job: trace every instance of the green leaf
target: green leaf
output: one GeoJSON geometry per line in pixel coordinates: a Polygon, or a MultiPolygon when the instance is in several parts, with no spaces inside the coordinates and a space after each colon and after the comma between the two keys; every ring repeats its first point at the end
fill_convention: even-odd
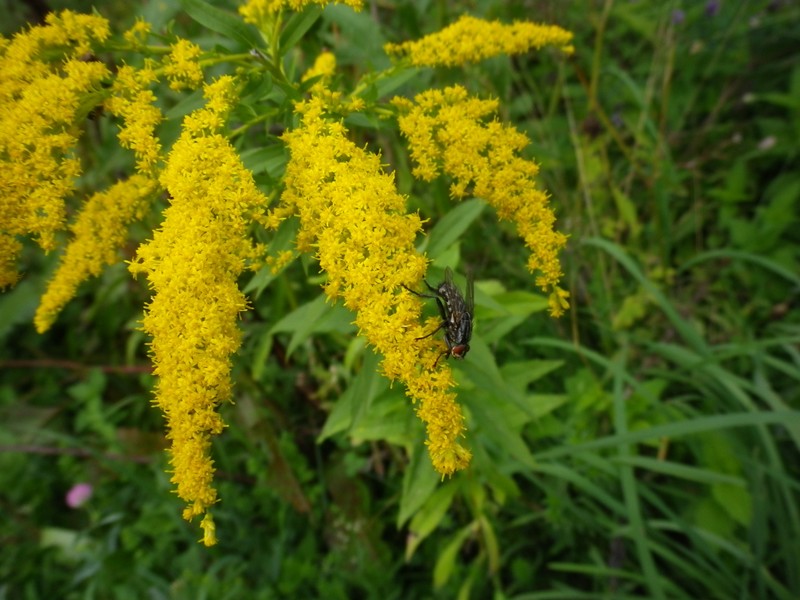
{"type": "Polygon", "coordinates": [[[398,529],[413,515],[420,509],[434,492],[439,482],[442,478],[434,469],[424,446],[420,443],[414,446],[411,453],[411,461],[406,469],[403,481],[403,488],[397,521],[398,529]]]}
{"type": "Polygon", "coordinates": [[[271,177],[275,179],[280,178],[284,171],[289,158],[289,154],[287,149],[283,143],[274,143],[267,146],[246,150],[241,153],[240,157],[245,167],[255,175],[262,173],[266,173],[271,177]]]}
{"type": "Polygon", "coordinates": [[[455,242],[481,213],[486,205],[481,199],[471,199],[458,204],[451,210],[434,226],[429,235],[426,254],[433,260],[437,258],[455,242]]]}
{"type": "Polygon", "coordinates": [[[795,271],[788,269],[766,257],[752,253],[730,249],[722,249],[699,253],[681,265],[680,271],[685,271],[701,262],[715,259],[732,260],[740,260],[757,265],[781,277],[796,286],[800,286],[800,275],[795,271]]]}
{"type": "Polygon", "coordinates": [[[437,527],[446,514],[460,485],[457,480],[452,480],[438,488],[433,495],[426,501],[424,505],[414,516],[409,525],[410,535],[407,543],[405,556],[407,561],[411,559],[416,549],[437,527]]]}
{"type": "Polygon", "coordinates": [[[553,412],[568,402],[570,398],[565,394],[531,394],[525,396],[525,400],[528,407],[527,414],[531,416],[534,420],[539,419],[553,412]]]}
{"type": "Polygon", "coordinates": [[[317,439],[318,444],[319,443],[330,437],[351,427],[354,420],[355,402],[355,395],[353,390],[355,382],[338,398],[324,425],[322,430],[317,439]]]}
{"type": "Polygon", "coordinates": [[[361,418],[371,407],[374,399],[385,392],[389,387],[389,382],[379,372],[380,357],[370,350],[365,350],[364,359],[361,369],[335,404],[318,438],[318,443],[339,432],[347,430],[359,422],[361,418]]]}
{"type": "Polygon", "coordinates": [[[751,195],[748,191],[748,184],[753,180],[753,176],[749,171],[749,167],[748,163],[745,159],[741,158],[728,164],[724,187],[711,189],[709,196],[727,203],[736,203],[750,201],[751,195]]]}
{"type": "Polygon", "coordinates": [[[439,556],[435,564],[433,578],[434,588],[438,590],[448,581],[454,569],[456,558],[461,547],[472,532],[473,526],[470,524],[461,529],[451,540],[446,546],[439,556]]]}
{"type": "Polygon", "coordinates": [[[720,504],[712,498],[706,497],[700,499],[692,508],[692,519],[701,529],[709,531],[721,536],[727,539],[731,539],[735,527],[735,523],[726,510],[721,510],[720,504]]]}
{"type": "Polygon", "coordinates": [[[490,397],[497,397],[514,404],[527,415],[530,408],[522,391],[508,384],[504,379],[497,365],[493,354],[481,337],[474,337],[470,344],[471,350],[467,357],[467,362],[469,366],[469,377],[478,389],[482,390],[490,397]]]}
{"type": "Polygon", "coordinates": [[[56,527],[43,527],[39,533],[39,537],[38,541],[41,548],[58,548],[62,551],[59,556],[70,564],[77,563],[84,559],[91,547],[91,540],[84,534],[86,532],[56,527]]]}
{"type": "Polygon", "coordinates": [[[166,111],[165,116],[168,121],[177,121],[191,112],[204,106],[205,102],[202,90],[196,90],[181,100],[173,107],[166,111]]]}
{"type": "MultiPolygon", "coordinates": [[[[540,474],[546,474],[569,483],[582,493],[596,501],[607,508],[613,513],[620,517],[626,516],[626,506],[595,481],[585,476],[581,473],[565,464],[539,462],[535,467],[535,473],[540,474]]],[[[525,474],[530,478],[534,475],[525,474]]]]}
{"type": "Polygon", "coordinates": [[[512,423],[506,418],[504,412],[498,410],[494,404],[502,401],[503,396],[494,397],[485,395],[471,394],[468,401],[469,408],[476,422],[481,424],[474,429],[480,429],[493,444],[515,458],[529,469],[535,468],[536,462],[520,432],[521,423],[518,419],[512,423]]]}
{"type": "MultiPolygon", "coordinates": [[[[357,444],[369,440],[383,441],[404,447],[413,441],[411,435],[417,431],[409,421],[416,418],[403,392],[396,389],[388,392],[375,399],[369,406],[369,410],[362,410],[360,417],[350,431],[353,442],[357,444]]],[[[379,376],[382,381],[386,382],[385,377],[379,376]]]]}
{"type": "Polygon", "coordinates": [[[636,262],[618,245],[602,238],[590,238],[585,241],[586,245],[597,247],[609,254],[639,282],[641,286],[661,309],[687,344],[694,350],[700,354],[707,355],[709,351],[706,343],[693,324],[684,319],[672,303],[656,285],[646,277],[636,262]]]}
{"type": "Polygon", "coordinates": [[[116,430],[109,416],[111,406],[104,402],[104,394],[107,382],[105,374],[99,369],[94,368],[89,371],[87,377],[78,383],[71,386],[67,389],[69,396],[76,400],[76,403],[80,408],[75,419],[75,429],[79,432],[90,432],[98,434],[109,446],[113,447],[117,440],[116,430]]]}
{"type": "Polygon", "coordinates": [[[289,20],[284,27],[280,37],[280,53],[282,57],[293,47],[294,47],[319,18],[323,12],[323,8],[319,6],[313,5],[299,13],[295,13],[289,20]]]}
{"type": "Polygon", "coordinates": [[[618,213],[630,231],[633,237],[638,237],[641,231],[641,225],[637,216],[635,204],[631,201],[630,197],[617,187],[615,185],[612,189],[612,195],[616,205],[618,213]]]}
{"type": "Polygon", "coordinates": [[[325,24],[325,29],[336,31],[336,52],[342,64],[352,64],[369,65],[372,72],[379,72],[390,67],[390,60],[383,50],[386,40],[384,33],[386,29],[376,25],[375,16],[368,11],[356,11],[347,5],[329,3],[325,9],[323,17],[325,24]]]}
{"type": "Polygon", "coordinates": [[[712,485],[712,495],[716,501],[731,518],[744,527],[750,526],[752,515],[752,498],[748,490],[740,486],[733,485],[726,483],[721,483],[712,485]]]}
{"type": "Polygon", "coordinates": [[[376,100],[384,97],[393,92],[407,82],[417,77],[421,70],[416,68],[406,68],[389,76],[378,79],[375,83],[375,96],[376,100]]]}
{"type": "Polygon", "coordinates": [[[541,378],[564,365],[564,360],[527,360],[507,363],[500,367],[500,372],[504,380],[510,385],[522,391],[526,390],[531,383],[541,378]]]}
{"type": "Polygon", "coordinates": [[[486,343],[493,344],[524,323],[532,314],[546,310],[548,306],[547,299],[540,295],[524,291],[496,292],[492,298],[484,291],[489,287],[482,281],[476,292],[475,330],[479,332],[486,343]]]}
{"type": "Polygon", "coordinates": [[[548,302],[547,298],[539,294],[519,290],[506,292],[494,296],[494,300],[498,302],[510,315],[526,317],[538,312],[542,312],[548,308],[548,302]]]}
{"type": "Polygon", "coordinates": [[[239,16],[215,7],[201,0],[181,0],[182,7],[191,18],[205,27],[237,42],[245,48],[259,48],[264,46],[263,40],[256,28],[243,22],[239,16]]]}
{"type": "Polygon", "coordinates": [[[369,130],[379,130],[383,127],[385,127],[385,122],[380,119],[377,115],[371,113],[367,114],[363,113],[350,113],[345,119],[345,124],[348,129],[356,129],[357,128],[369,130]]]}
{"type": "Polygon", "coordinates": [[[562,446],[541,452],[539,457],[550,459],[579,452],[595,451],[604,448],[612,448],[624,444],[640,443],[650,440],[664,438],[675,438],[694,434],[711,432],[729,428],[746,427],[753,427],[761,425],[795,423],[800,422],[800,411],[782,411],[778,412],[755,412],[733,413],[703,417],[698,417],[691,420],[655,426],[649,428],[601,438],[592,441],[579,444],[562,446]]]}
{"type": "Polygon", "coordinates": [[[0,340],[4,340],[17,323],[28,322],[32,319],[38,305],[41,290],[30,278],[20,282],[10,291],[0,295],[0,340]]]}
{"type": "Polygon", "coordinates": [[[647,316],[650,303],[649,296],[641,290],[625,297],[619,309],[613,317],[611,325],[613,331],[623,331],[631,329],[641,320],[647,316]]]}
{"type": "Polygon", "coordinates": [[[268,358],[273,346],[274,336],[264,330],[259,336],[251,363],[252,367],[252,375],[255,380],[260,380],[263,376],[265,372],[268,358]]]}
{"type": "Polygon", "coordinates": [[[610,458],[612,462],[619,464],[625,464],[644,469],[661,474],[710,485],[715,484],[725,484],[743,488],[747,483],[742,478],[706,469],[679,464],[674,462],[647,457],[637,456],[618,456],[610,458]]]}
{"type": "Polygon", "coordinates": [[[488,519],[483,515],[477,520],[483,534],[484,546],[487,552],[490,574],[495,574],[499,571],[500,565],[500,557],[499,544],[494,529],[488,519]]]}
{"type": "MultiPolygon", "coordinates": [[[[287,219],[281,223],[268,248],[268,254],[272,256],[276,256],[281,252],[295,249],[295,241],[297,233],[299,229],[299,222],[295,219],[287,219]]],[[[291,263],[291,261],[282,266],[280,270],[273,272],[271,265],[266,265],[257,271],[243,289],[245,294],[252,294],[254,298],[258,298],[261,294],[291,263]]]]}
{"type": "Polygon", "coordinates": [[[287,357],[302,343],[314,334],[330,332],[350,333],[354,331],[355,327],[352,323],[353,315],[350,311],[338,304],[328,304],[325,294],[320,294],[316,299],[301,306],[282,319],[271,328],[270,334],[281,332],[292,332],[292,337],[287,349],[287,357]]]}

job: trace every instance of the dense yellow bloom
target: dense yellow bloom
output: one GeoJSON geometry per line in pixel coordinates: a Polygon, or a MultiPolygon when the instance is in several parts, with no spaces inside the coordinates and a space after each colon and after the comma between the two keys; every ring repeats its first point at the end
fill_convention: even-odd
{"type": "Polygon", "coordinates": [[[140,246],[130,268],[133,273],[145,273],[154,293],[143,320],[143,329],[152,336],[151,352],[158,381],[155,394],[157,403],[166,416],[171,457],[172,477],[178,496],[188,503],[182,515],[188,520],[205,513],[202,523],[205,544],[215,543],[213,518],[208,511],[218,499],[212,484],[214,468],[210,453],[211,436],[219,434],[225,426],[216,408],[231,398],[230,357],[239,348],[241,336],[236,320],[248,303],[237,286],[237,279],[254,249],[248,237],[248,227],[267,202],[226,137],[206,127],[208,123],[222,123],[235,95],[233,78],[223,77],[204,88],[208,106],[186,117],[182,133],[170,152],[160,183],[170,192],[170,206],[164,211],[164,221],[151,240],[140,246]]]}
{"type": "Polygon", "coordinates": [[[336,57],[331,51],[322,51],[317,57],[312,67],[307,70],[302,77],[302,81],[306,81],[313,78],[318,77],[322,78],[319,83],[323,83],[330,79],[335,71],[336,65],[336,57]]]}
{"type": "MultiPolygon", "coordinates": [[[[65,12],[48,15],[46,24],[18,34],[0,46],[0,191],[0,233],[5,237],[32,235],[43,249],[50,251],[56,246],[55,234],[65,226],[65,199],[74,190],[74,181],[80,174],[80,164],[74,150],[80,133],[78,123],[98,101],[101,81],[110,74],[102,62],[81,60],[77,58],[88,52],[92,44],[108,37],[108,24],[103,18],[65,12]]],[[[0,282],[7,284],[15,279],[13,272],[14,255],[4,255],[0,260],[4,270],[0,282]]],[[[5,240],[1,245],[4,252],[20,251],[21,245],[5,240]]]]}
{"type": "Polygon", "coordinates": [[[16,258],[22,250],[22,244],[13,236],[0,232],[0,289],[15,285],[19,279],[19,274],[16,268],[16,258]]]}
{"type": "Polygon", "coordinates": [[[536,24],[529,22],[516,22],[510,25],[506,25],[498,21],[489,21],[465,15],[456,22],[440,31],[424,37],[419,40],[395,44],[387,44],[384,48],[388,54],[408,56],[414,66],[455,66],[477,61],[503,54],[519,54],[548,45],[554,45],[569,53],[574,51],[570,43],[574,34],[557,26],[536,24]]]}
{"type": "Polygon", "coordinates": [[[265,260],[265,264],[270,267],[271,273],[276,274],[277,273],[292,261],[295,257],[295,252],[289,250],[279,251],[278,256],[267,256],[265,260]]]}
{"type": "Polygon", "coordinates": [[[314,4],[322,6],[329,4],[338,3],[350,6],[356,10],[360,10],[363,6],[363,0],[250,0],[239,8],[240,13],[246,22],[259,26],[270,20],[272,16],[285,9],[296,11],[300,11],[307,6],[314,4]]]}
{"type": "Polygon", "coordinates": [[[186,39],[180,39],[170,46],[170,53],[163,58],[163,67],[171,89],[178,91],[182,89],[198,89],[203,81],[203,72],[197,60],[203,51],[200,47],[186,39]]]}
{"type": "Polygon", "coordinates": [[[90,51],[92,43],[105,41],[109,34],[109,23],[101,16],[76,14],[70,11],[47,14],[45,25],[32,27],[28,30],[15,35],[12,40],[4,40],[4,44],[0,47],[0,99],[5,102],[21,93],[32,81],[51,74],[60,60],[65,62],[73,58],[81,58],[90,51]]]}
{"type": "Polygon", "coordinates": [[[539,168],[534,162],[522,158],[519,153],[530,143],[526,135],[495,120],[485,121],[496,111],[497,101],[472,98],[464,88],[455,86],[441,90],[430,90],[417,95],[413,101],[397,97],[392,101],[400,110],[399,127],[409,142],[412,157],[416,163],[414,175],[429,182],[443,172],[454,180],[450,188],[451,196],[459,199],[469,192],[485,200],[495,208],[501,218],[514,221],[520,235],[531,252],[528,262],[528,268],[539,273],[536,280],[538,286],[549,293],[550,313],[559,317],[568,306],[568,293],[558,287],[562,274],[558,254],[566,243],[566,236],[554,230],[555,218],[546,193],[537,188],[535,179],[539,168]]]}
{"type": "Polygon", "coordinates": [[[465,429],[463,415],[452,391],[454,384],[449,366],[443,363],[438,370],[430,369],[440,351],[431,338],[417,341],[426,331],[419,322],[423,303],[401,287],[416,285],[426,269],[426,259],[415,252],[414,241],[422,226],[418,214],[406,214],[404,198],[397,193],[392,176],[383,172],[379,156],[365,151],[348,140],[342,123],[325,120],[323,100],[315,96],[296,107],[302,118],[301,127],[283,134],[291,154],[285,176],[285,189],[278,215],[285,216],[289,209],[299,216],[301,228],[297,242],[300,251],[315,249],[321,268],[327,273],[326,294],[332,299],[341,298],[345,306],[354,311],[360,334],[383,355],[382,370],[389,379],[402,381],[427,428],[427,444],[434,468],[444,475],[467,466],[471,454],[458,443],[465,429]]]}
{"type": "Polygon", "coordinates": [[[151,173],[161,158],[161,143],[156,134],[156,129],[163,119],[161,111],[156,105],[156,95],[147,87],[157,78],[150,62],[146,61],[144,68],[139,69],[126,65],[119,68],[111,89],[111,95],[106,101],[105,106],[109,112],[122,118],[123,122],[118,137],[121,146],[133,150],[136,158],[137,170],[143,173],[151,173]]]}
{"type": "Polygon", "coordinates": [[[66,249],[60,265],[50,282],[35,315],[35,325],[41,334],[50,327],[61,309],[74,295],[79,285],[91,276],[99,275],[105,265],[110,265],[119,261],[118,250],[126,241],[128,225],[134,221],[143,218],[157,187],[154,181],[140,175],[135,175],[129,179],[118,183],[109,189],[95,194],[87,200],[71,228],[74,236],[66,249]]]}
{"type": "Polygon", "coordinates": [[[124,39],[135,48],[142,46],[145,44],[151,30],[151,25],[149,22],[139,19],[138,19],[131,28],[123,34],[124,39]]]}
{"type": "Polygon", "coordinates": [[[212,546],[217,543],[215,523],[210,513],[205,515],[200,524],[203,531],[203,543],[207,546],[212,546]]]}
{"type": "Polygon", "coordinates": [[[58,48],[64,51],[66,55],[73,57],[80,57],[91,52],[94,42],[101,42],[106,40],[110,34],[109,23],[103,16],[75,13],[66,9],[58,13],[49,13],[45,19],[45,25],[33,27],[28,31],[15,37],[15,41],[21,35],[35,42],[39,49],[50,48],[58,48]]]}

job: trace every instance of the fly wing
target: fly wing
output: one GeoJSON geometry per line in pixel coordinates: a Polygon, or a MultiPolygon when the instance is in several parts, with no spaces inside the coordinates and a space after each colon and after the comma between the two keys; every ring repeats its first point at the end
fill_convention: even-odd
{"type": "Polygon", "coordinates": [[[466,300],[454,281],[453,272],[448,267],[445,271],[445,280],[439,285],[439,290],[447,306],[447,322],[446,339],[451,350],[455,346],[465,346],[471,338],[472,326],[472,312],[474,288],[471,278],[467,279],[467,295],[466,300]]]}
{"type": "Polygon", "coordinates": [[[472,271],[468,271],[466,280],[467,284],[466,291],[466,299],[461,293],[458,286],[454,281],[453,271],[447,266],[444,275],[444,281],[440,284],[439,289],[445,298],[451,313],[457,313],[459,320],[465,312],[471,319],[474,309],[474,280],[472,271]]]}
{"type": "Polygon", "coordinates": [[[446,267],[444,274],[444,284],[451,286],[455,286],[453,279],[453,273],[450,267],[446,267]]]}
{"type": "Polygon", "coordinates": [[[467,272],[466,291],[466,300],[467,310],[471,317],[474,315],[474,273],[471,269],[467,272]]]}

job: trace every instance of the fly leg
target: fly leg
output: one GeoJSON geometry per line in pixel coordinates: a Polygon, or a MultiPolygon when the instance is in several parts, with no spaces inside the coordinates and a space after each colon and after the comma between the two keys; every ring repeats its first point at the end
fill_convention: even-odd
{"type": "Polygon", "coordinates": [[[435,369],[439,361],[442,357],[446,357],[447,358],[449,357],[451,353],[449,347],[448,349],[444,351],[439,355],[434,363],[432,368],[435,369]]]}
{"type": "Polygon", "coordinates": [[[421,340],[433,335],[446,326],[449,320],[447,310],[441,299],[441,295],[437,289],[433,287],[425,280],[423,280],[426,285],[436,295],[425,294],[412,290],[406,286],[401,284],[406,290],[415,295],[422,298],[433,299],[436,301],[442,321],[438,327],[428,334],[424,336],[414,339],[421,340]]]}

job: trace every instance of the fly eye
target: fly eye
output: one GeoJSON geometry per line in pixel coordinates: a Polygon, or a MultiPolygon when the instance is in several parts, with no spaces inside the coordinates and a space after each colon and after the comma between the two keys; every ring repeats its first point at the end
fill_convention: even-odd
{"type": "Polygon", "coordinates": [[[458,345],[453,347],[451,351],[452,356],[457,359],[463,359],[469,350],[469,345],[464,344],[462,345],[458,345]]]}

